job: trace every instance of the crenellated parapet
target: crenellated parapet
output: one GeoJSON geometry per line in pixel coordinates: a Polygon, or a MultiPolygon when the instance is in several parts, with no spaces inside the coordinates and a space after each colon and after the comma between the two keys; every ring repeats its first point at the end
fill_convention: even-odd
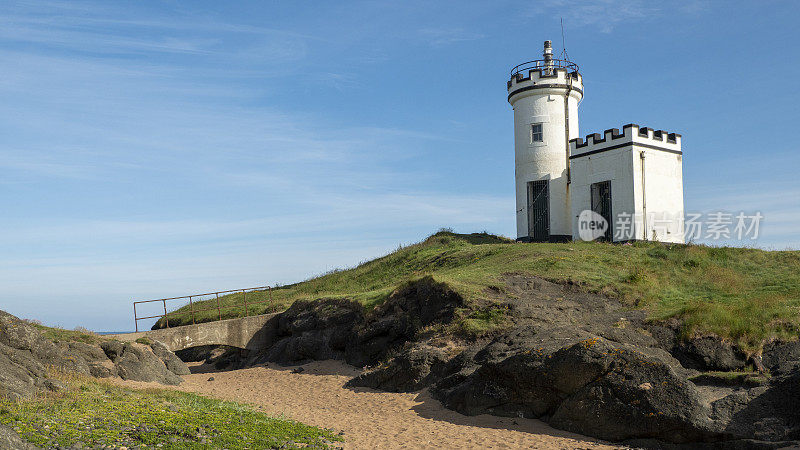
{"type": "Polygon", "coordinates": [[[536,90],[546,89],[555,90],[562,94],[569,90],[571,95],[576,96],[580,99],[583,95],[583,86],[582,77],[579,72],[570,70],[566,68],[553,68],[549,69],[543,66],[538,66],[523,72],[513,74],[507,83],[508,97],[509,101],[516,95],[536,90]]]}
{"type": "Polygon", "coordinates": [[[585,138],[578,138],[570,140],[570,158],[596,153],[617,148],[628,145],[635,145],[662,150],[674,153],[682,153],[681,146],[681,135],[677,133],[672,133],[647,127],[642,127],[637,124],[628,124],[623,126],[622,132],[617,128],[608,129],[601,133],[588,134],[585,138]]]}

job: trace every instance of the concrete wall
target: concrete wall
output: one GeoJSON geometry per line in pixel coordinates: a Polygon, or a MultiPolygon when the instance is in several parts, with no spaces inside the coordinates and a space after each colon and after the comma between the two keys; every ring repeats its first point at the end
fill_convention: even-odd
{"type": "Polygon", "coordinates": [[[273,331],[270,321],[278,313],[202,323],[171,328],[113,335],[108,335],[109,338],[114,338],[124,341],[134,341],[139,338],[144,337],[163,342],[171,351],[175,351],[203,345],[225,345],[244,349],[253,350],[264,348],[272,343],[273,331]]]}
{"type": "Polygon", "coordinates": [[[550,235],[571,235],[571,228],[567,174],[567,154],[565,104],[566,100],[569,108],[569,139],[579,136],[578,123],[578,104],[582,97],[582,78],[568,79],[566,70],[559,69],[551,76],[544,76],[540,71],[531,71],[526,78],[521,79],[513,77],[508,84],[509,100],[514,110],[516,204],[517,238],[529,236],[528,219],[528,182],[540,180],[549,180],[550,210],[550,235]],[[531,143],[530,128],[532,123],[543,123],[543,142],[531,143]],[[545,87],[549,86],[563,86],[570,83],[574,88],[568,91],[565,87],[545,87]]]}

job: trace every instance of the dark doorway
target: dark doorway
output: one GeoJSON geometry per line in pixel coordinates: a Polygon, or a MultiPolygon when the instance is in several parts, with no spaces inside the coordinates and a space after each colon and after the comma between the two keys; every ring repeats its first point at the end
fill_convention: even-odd
{"type": "Polygon", "coordinates": [[[528,219],[529,237],[535,241],[547,241],[549,237],[549,181],[547,180],[528,182],[528,219]]]}
{"type": "Polygon", "coordinates": [[[604,182],[593,183],[591,186],[591,201],[592,211],[602,216],[608,224],[605,234],[598,239],[611,241],[613,234],[612,208],[611,197],[611,186],[610,181],[602,181],[604,182]]]}

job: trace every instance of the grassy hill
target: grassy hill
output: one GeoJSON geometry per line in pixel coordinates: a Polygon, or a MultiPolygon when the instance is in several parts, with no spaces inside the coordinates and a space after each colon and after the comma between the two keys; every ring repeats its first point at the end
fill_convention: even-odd
{"type": "MultiPolygon", "coordinates": [[[[644,242],[625,245],[591,242],[523,244],[485,233],[463,234],[441,231],[423,241],[347,270],[339,270],[299,283],[272,289],[273,304],[259,308],[250,307],[249,314],[283,310],[296,300],[329,297],[346,297],[354,299],[371,308],[383,301],[398,287],[409,280],[429,275],[459,291],[471,307],[461,312],[459,324],[464,331],[475,333],[502,326],[502,310],[492,307],[489,292],[504,292],[504,274],[515,273],[537,276],[553,282],[576,284],[585,290],[617,299],[633,308],[644,308],[653,320],[676,318],[683,320],[685,334],[713,333],[735,341],[746,348],[757,349],[767,340],[774,338],[792,339],[797,337],[800,321],[800,251],[768,251],[746,248],[712,247],[693,245],[668,245],[644,242]]],[[[170,325],[191,323],[188,305],[170,314],[170,325]]],[[[221,298],[223,306],[241,305],[241,293],[221,298]]],[[[243,308],[223,309],[223,317],[238,317],[244,314],[243,308]]],[[[217,311],[196,314],[197,321],[217,320],[217,311]]],[[[248,301],[267,299],[267,293],[248,293],[248,301]]],[[[209,308],[216,303],[196,303],[196,308],[209,308]]]]}

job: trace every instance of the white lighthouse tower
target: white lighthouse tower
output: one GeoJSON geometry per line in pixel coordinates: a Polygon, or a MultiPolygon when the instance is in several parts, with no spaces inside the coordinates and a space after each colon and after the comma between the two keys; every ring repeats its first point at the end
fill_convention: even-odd
{"type": "Polygon", "coordinates": [[[520,64],[511,70],[511,79],[507,82],[508,100],[514,111],[515,145],[517,239],[523,241],[562,241],[572,239],[572,221],[570,203],[570,188],[569,141],[578,137],[578,106],[583,96],[582,76],[578,73],[578,66],[569,61],[553,58],[551,41],[544,41],[543,59],[520,64]]]}

